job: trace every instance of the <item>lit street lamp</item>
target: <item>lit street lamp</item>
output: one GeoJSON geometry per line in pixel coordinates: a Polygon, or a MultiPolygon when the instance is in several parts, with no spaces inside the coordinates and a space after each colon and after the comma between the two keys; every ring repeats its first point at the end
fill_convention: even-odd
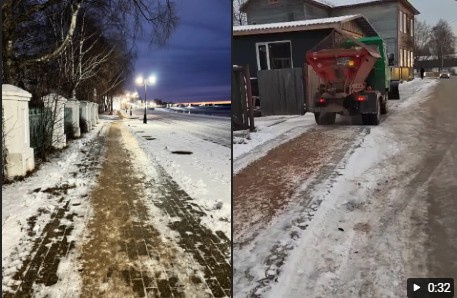
{"type": "Polygon", "coordinates": [[[136,79],[136,84],[140,86],[144,86],[144,103],[145,107],[144,112],[144,118],[143,123],[147,124],[147,112],[146,93],[146,86],[149,85],[154,85],[156,82],[156,77],[154,76],[150,76],[150,77],[146,79],[141,76],[136,79]]]}

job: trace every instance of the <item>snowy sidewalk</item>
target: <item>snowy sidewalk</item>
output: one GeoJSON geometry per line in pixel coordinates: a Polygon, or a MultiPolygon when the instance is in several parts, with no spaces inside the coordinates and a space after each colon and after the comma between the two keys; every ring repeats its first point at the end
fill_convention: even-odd
{"type": "MultiPolygon", "coordinates": [[[[7,272],[11,276],[3,281],[3,297],[44,296],[69,297],[87,296],[110,297],[118,296],[127,297],[186,297],[230,297],[231,282],[230,241],[223,233],[214,233],[200,223],[204,213],[158,164],[148,159],[133,136],[122,124],[114,123],[109,130],[109,134],[103,133],[95,140],[81,165],[86,171],[100,170],[97,180],[89,194],[82,194],[78,199],[73,196],[65,197],[68,188],[73,189],[73,185],[49,188],[52,197],[60,197],[41,233],[32,239],[31,250],[24,250],[16,246],[10,259],[3,259],[3,273],[7,272]],[[100,168],[100,156],[105,156],[100,168]]],[[[33,233],[34,216],[28,219],[33,233]]]]}

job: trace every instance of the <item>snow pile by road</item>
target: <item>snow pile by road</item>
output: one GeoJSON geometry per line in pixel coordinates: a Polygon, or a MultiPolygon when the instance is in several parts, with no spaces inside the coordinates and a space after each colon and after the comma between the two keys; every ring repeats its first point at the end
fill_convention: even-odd
{"type": "MultiPolygon", "coordinates": [[[[214,231],[222,230],[230,239],[231,231],[231,153],[230,148],[208,141],[204,141],[187,132],[181,125],[195,125],[191,122],[187,124],[182,122],[174,123],[172,119],[165,122],[150,120],[146,125],[139,121],[132,119],[123,123],[133,132],[141,147],[150,157],[161,165],[166,171],[179,185],[207,213],[203,218],[203,223],[210,229],[214,231]]],[[[208,123],[208,129],[211,129],[211,118],[204,117],[208,123]]],[[[228,125],[227,131],[231,130],[228,125]]]]}
{"type": "Polygon", "coordinates": [[[402,99],[398,102],[398,107],[409,107],[409,106],[423,103],[428,97],[424,95],[439,83],[439,79],[433,78],[426,78],[422,79],[416,78],[410,81],[405,82],[400,85],[400,99],[402,99]]]}

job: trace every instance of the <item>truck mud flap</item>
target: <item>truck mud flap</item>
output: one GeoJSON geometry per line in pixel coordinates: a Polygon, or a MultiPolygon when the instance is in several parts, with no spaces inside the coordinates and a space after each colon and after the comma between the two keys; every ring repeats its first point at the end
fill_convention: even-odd
{"type": "Polygon", "coordinates": [[[399,89],[400,81],[396,81],[391,81],[390,86],[390,90],[388,94],[388,98],[391,100],[399,100],[400,98],[399,89]]]}

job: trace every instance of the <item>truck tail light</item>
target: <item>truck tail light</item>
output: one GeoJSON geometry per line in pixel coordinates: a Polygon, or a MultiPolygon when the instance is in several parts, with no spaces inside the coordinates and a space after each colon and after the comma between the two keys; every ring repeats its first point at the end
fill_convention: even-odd
{"type": "Polygon", "coordinates": [[[364,96],[360,95],[362,96],[357,96],[356,100],[359,102],[362,102],[366,100],[366,96],[364,96]]]}
{"type": "Polygon", "coordinates": [[[324,98],[320,98],[319,101],[319,103],[326,103],[326,100],[324,98]]]}

